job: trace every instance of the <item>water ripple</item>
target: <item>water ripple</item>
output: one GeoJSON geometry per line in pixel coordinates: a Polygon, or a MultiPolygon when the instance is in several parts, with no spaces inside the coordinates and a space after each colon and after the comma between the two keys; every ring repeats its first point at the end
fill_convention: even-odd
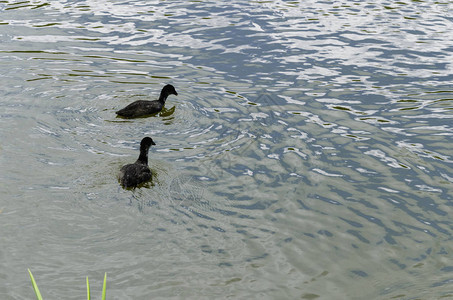
{"type": "Polygon", "coordinates": [[[97,2],[88,0],[75,3],[64,1],[3,1],[0,5],[0,63],[3,82],[0,104],[0,176],[6,187],[0,200],[0,215],[5,229],[4,248],[0,254],[12,258],[2,265],[0,276],[23,297],[30,289],[14,271],[36,266],[40,280],[53,286],[55,295],[80,293],[71,282],[90,272],[112,274],[111,291],[123,298],[187,297],[244,298],[260,293],[272,298],[348,298],[434,297],[446,295],[451,277],[450,266],[435,267],[432,261],[447,261],[453,225],[448,216],[451,209],[452,159],[450,152],[452,95],[451,3],[435,2],[292,1],[172,2],[150,1],[97,2]],[[155,176],[147,187],[134,191],[121,190],[115,176],[121,165],[135,161],[141,137],[151,134],[157,145],[150,150],[150,164],[155,176]],[[116,119],[114,112],[134,100],[155,98],[164,83],[173,83],[180,95],[168,98],[166,110],[154,117],[134,120],[116,119]],[[24,249],[34,248],[34,260],[24,249]]]}

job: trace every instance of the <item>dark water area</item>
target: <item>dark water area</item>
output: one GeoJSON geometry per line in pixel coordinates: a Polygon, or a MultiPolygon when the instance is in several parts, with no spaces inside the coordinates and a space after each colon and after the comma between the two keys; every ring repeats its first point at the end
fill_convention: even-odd
{"type": "Polygon", "coordinates": [[[85,276],[89,276],[93,295],[100,288],[104,273],[108,273],[107,294],[109,299],[247,299],[435,299],[453,297],[452,165],[453,69],[452,2],[398,1],[394,2],[332,1],[234,1],[229,3],[168,1],[0,1],[0,231],[0,299],[30,299],[34,297],[26,268],[31,268],[44,298],[84,299],[85,276]],[[147,186],[133,191],[121,189],[116,176],[122,165],[135,161],[142,137],[150,135],[157,144],[150,149],[150,166],[155,177],[147,186]],[[156,116],[129,120],[116,118],[115,111],[136,100],[156,98],[166,83],[174,84],[179,96],[169,96],[165,110],[156,116]]]}

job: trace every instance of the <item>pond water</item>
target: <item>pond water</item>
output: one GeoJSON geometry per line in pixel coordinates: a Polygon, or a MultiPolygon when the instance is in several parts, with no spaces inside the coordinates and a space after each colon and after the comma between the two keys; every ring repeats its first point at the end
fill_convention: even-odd
{"type": "Polygon", "coordinates": [[[452,1],[232,1],[225,3],[202,1],[19,1],[2,0],[0,4],[0,299],[32,299],[34,295],[26,270],[30,267],[45,299],[84,299],[86,275],[90,277],[93,295],[100,291],[104,272],[108,272],[107,299],[257,299],[433,299],[453,297],[453,150],[453,48],[452,1]],[[157,144],[150,149],[150,164],[155,176],[147,186],[133,191],[121,189],[116,176],[121,166],[136,160],[141,138],[151,136],[157,144]],[[157,116],[130,120],[116,118],[115,111],[138,99],[155,98],[164,84],[173,83],[179,95],[168,97],[165,111],[157,116]]]}

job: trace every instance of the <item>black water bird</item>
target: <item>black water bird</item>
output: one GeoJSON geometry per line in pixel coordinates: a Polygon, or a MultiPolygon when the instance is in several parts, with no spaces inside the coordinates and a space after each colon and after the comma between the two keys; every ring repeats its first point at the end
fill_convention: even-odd
{"type": "Polygon", "coordinates": [[[121,185],[125,188],[135,188],[142,183],[146,182],[150,180],[152,176],[151,170],[149,169],[148,162],[148,152],[151,145],[156,145],[151,137],[146,137],[141,140],[140,146],[140,154],[136,162],[132,164],[128,164],[123,166],[120,170],[119,178],[121,185]]]}
{"type": "Polygon", "coordinates": [[[139,100],[132,103],[128,105],[124,108],[116,112],[118,116],[126,118],[134,118],[141,117],[149,115],[160,112],[163,108],[166,100],[168,96],[172,94],[174,95],[178,95],[173,85],[167,83],[162,89],[158,100],[149,101],[147,100],[139,100]]]}

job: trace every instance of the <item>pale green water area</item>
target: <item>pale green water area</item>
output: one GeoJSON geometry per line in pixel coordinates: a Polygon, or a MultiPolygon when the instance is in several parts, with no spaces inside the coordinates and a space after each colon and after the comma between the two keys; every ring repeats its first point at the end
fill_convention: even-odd
{"type": "Polygon", "coordinates": [[[45,299],[84,299],[85,277],[89,275],[93,298],[99,297],[104,273],[108,272],[107,299],[453,299],[453,1],[228,1],[0,1],[0,300],[35,298],[27,271],[30,267],[45,299]],[[150,149],[150,165],[155,175],[151,183],[134,191],[121,189],[116,176],[121,166],[136,161],[141,138],[151,136],[157,144],[150,149]],[[115,111],[138,99],[155,99],[165,84],[172,83],[180,95],[168,97],[165,111],[157,116],[129,120],[116,118],[115,111]]]}

